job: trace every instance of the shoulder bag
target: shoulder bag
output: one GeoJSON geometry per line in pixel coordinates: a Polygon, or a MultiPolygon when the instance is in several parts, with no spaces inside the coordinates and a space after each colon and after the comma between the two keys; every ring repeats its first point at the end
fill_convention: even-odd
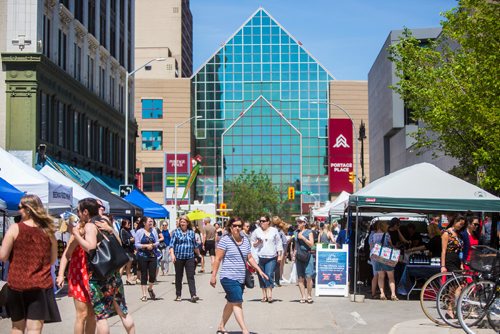
{"type": "Polygon", "coordinates": [[[306,263],[308,263],[311,255],[308,251],[301,248],[301,246],[300,242],[298,238],[298,234],[297,233],[296,240],[297,244],[296,245],[296,259],[301,262],[306,263]]]}
{"type": "Polygon", "coordinates": [[[386,233],[384,233],[382,239],[380,243],[375,243],[370,253],[370,258],[380,263],[386,264],[391,267],[395,267],[399,260],[400,254],[400,250],[398,249],[387,246],[384,246],[385,236],[386,238],[386,233]]]}
{"type": "MultiPolygon", "coordinates": [[[[245,266],[245,286],[250,289],[254,288],[255,284],[254,277],[252,273],[251,273],[240,249],[235,240],[231,237],[230,238],[233,242],[238,250],[245,266]]],[[[244,238],[243,241],[244,243],[244,238]]]]}
{"type": "Polygon", "coordinates": [[[108,277],[128,262],[130,259],[125,250],[120,244],[113,233],[108,235],[98,230],[98,234],[100,234],[102,238],[96,249],[89,253],[90,265],[93,272],[93,278],[100,279],[104,279],[108,277]]]}

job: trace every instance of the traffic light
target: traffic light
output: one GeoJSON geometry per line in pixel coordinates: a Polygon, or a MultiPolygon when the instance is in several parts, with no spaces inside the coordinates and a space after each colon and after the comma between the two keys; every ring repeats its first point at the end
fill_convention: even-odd
{"type": "Polygon", "coordinates": [[[354,173],[355,172],[349,172],[349,182],[353,184],[355,183],[355,177],[356,177],[354,173]]]}
{"type": "Polygon", "coordinates": [[[224,211],[227,209],[227,205],[226,203],[222,203],[220,204],[221,214],[223,216],[227,216],[227,211],[224,211]]]}
{"type": "Polygon", "coordinates": [[[288,200],[294,200],[295,198],[295,188],[293,187],[289,187],[288,190],[288,200]]]}

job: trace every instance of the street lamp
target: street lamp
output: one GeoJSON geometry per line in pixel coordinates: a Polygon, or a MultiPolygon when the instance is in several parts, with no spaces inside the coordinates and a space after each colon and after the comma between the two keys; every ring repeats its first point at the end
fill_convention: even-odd
{"type": "Polygon", "coordinates": [[[198,115],[197,116],[193,116],[186,120],[182,122],[175,125],[174,132],[174,197],[175,217],[175,222],[177,218],[177,201],[178,193],[177,195],[178,190],[177,175],[177,164],[178,166],[177,157],[177,134],[178,128],[182,127],[185,124],[189,122],[193,119],[199,119],[203,117],[198,115]]]}
{"type": "Polygon", "coordinates": [[[125,137],[124,168],[124,184],[127,185],[128,183],[128,169],[129,162],[128,141],[128,133],[129,111],[129,77],[133,75],[138,71],[155,61],[165,61],[167,58],[162,57],[156,58],[150,60],[138,68],[126,74],[125,87],[125,137]]]}

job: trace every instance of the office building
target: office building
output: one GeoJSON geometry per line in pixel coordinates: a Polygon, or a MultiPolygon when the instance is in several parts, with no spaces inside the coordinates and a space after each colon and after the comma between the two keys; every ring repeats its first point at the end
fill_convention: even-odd
{"type": "MultiPolygon", "coordinates": [[[[2,62],[0,120],[4,120],[0,129],[0,144],[30,164],[44,163],[44,155],[65,169],[78,168],[114,182],[114,186],[123,181],[125,136],[124,130],[125,84],[127,72],[134,68],[133,50],[134,46],[134,0],[54,0],[32,1],[2,0],[0,4],[0,12],[3,17],[0,23],[0,47],[2,62]]],[[[128,140],[130,156],[129,171],[132,176],[135,159],[134,145],[137,128],[131,117],[129,124],[128,140]]]]}
{"type": "MultiPolygon", "coordinates": [[[[416,140],[410,135],[418,129],[418,124],[411,118],[411,111],[405,104],[397,92],[390,88],[398,82],[395,70],[395,66],[388,58],[388,47],[398,41],[402,35],[403,30],[395,30],[390,32],[368,74],[368,97],[370,132],[369,137],[370,159],[370,180],[375,180],[392,172],[421,162],[429,162],[446,171],[457,165],[455,160],[437,152],[427,151],[418,156],[413,146],[416,140]],[[437,157],[433,157],[433,153],[437,153],[437,157]]],[[[413,36],[424,44],[430,40],[438,38],[441,28],[429,28],[427,29],[412,29],[413,36]]]]}
{"type": "MultiPolygon", "coordinates": [[[[137,169],[136,178],[138,186],[152,199],[160,203],[173,203],[173,173],[167,169],[168,157],[172,160],[175,149],[175,125],[183,122],[191,117],[191,90],[190,77],[192,73],[192,17],[188,0],[136,0],[135,51],[135,58],[137,68],[153,59],[161,58],[166,60],[151,62],[150,66],[135,72],[135,97],[134,102],[135,118],[138,124],[138,137],[136,147],[137,156],[136,165],[137,169]]],[[[187,168],[190,160],[186,158],[192,150],[191,143],[190,127],[187,122],[184,126],[178,127],[177,150],[183,159],[184,167],[187,168]]],[[[179,168],[180,190],[187,179],[188,169],[179,168]]],[[[188,203],[189,195],[183,200],[179,199],[179,203],[188,203]]]]}
{"type": "Polygon", "coordinates": [[[335,78],[304,47],[301,42],[295,38],[264,9],[260,7],[194,75],[192,81],[193,115],[202,116],[194,123],[195,153],[203,157],[203,174],[196,179],[196,199],[215,204],[224,201],[224,182],[233,179],[245,171],[261,172],[269,175],[274,185],[286,196],[288,186],[310,194],[297,195],[292,207],[295,212],[308,210],[310,203],[329,200],[328,124],[331,111],[331,83],[335,78]]]}

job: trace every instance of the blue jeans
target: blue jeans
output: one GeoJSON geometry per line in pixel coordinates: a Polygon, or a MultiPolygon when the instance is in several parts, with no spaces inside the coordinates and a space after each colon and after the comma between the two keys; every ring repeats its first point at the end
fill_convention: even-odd
{"type": "Polygon", "coordinates": [[[264,273],[268,276],[267,280],[262,277],[259,275],[259,279],[260,287],[263,288],[272,288],[274,287],[273,276],[277,263],[277,257],[269,258],[263,258],[259,257],[259,266],[264,273]]]}

